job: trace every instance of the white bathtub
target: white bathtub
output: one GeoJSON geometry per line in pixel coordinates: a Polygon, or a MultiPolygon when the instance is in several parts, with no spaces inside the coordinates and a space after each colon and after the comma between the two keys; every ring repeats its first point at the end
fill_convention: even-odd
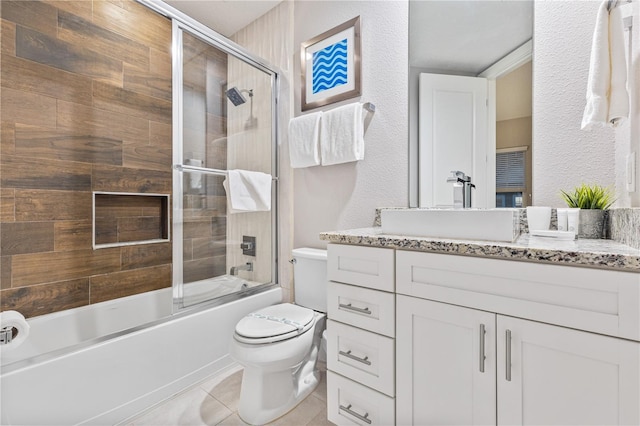
{"type": "Polygon", "coordinates": [[[228,354],[228,348],[236,322],[251,311],[282,301],[281,288],[274,288],[221,305],[208,308],[204,307],[170,317],[172,298],[169,288],[148,293],[43,316],[29,320],[31,331],[28,339],[18,348],[0,353],[2,364],[0,380],[0,419],[2,425],[73,425],[77,424],[106,425],[115,424],[168,397],[194,383],[234,365],[228,354]]]}

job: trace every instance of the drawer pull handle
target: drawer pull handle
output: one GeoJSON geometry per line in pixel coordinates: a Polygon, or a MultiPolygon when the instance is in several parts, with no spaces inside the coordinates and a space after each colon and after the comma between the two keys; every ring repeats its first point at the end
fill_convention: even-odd
{"type": "Polygon", "coordinates": [[[347,304],[339,304],[339,308],[350,310],[360,313],[371,315],[372,312],[370,311],[368,307],[364,308],[361,308],[353,306],[352,305],[351,303],[347,304]]]}
{"type": "Polygon", "coordinates": [[[351,359],[362,363],[369,366],[371,365],[371,363],[368,359],[368,356],[364,357],[366,358],[361,358],[356,356],[351,353],[351,350],[350,350],[346,352],[342,351],[339,351],[339,355],[341,355],[351,359]]]}
{"type": "Polygon", "coordinates": [[[506,367],[505,376],[506,381],[511,381],[511,342],[512,338],[511,334],[511,330],[507,329],[505,333],[506,341],[506,349],[505,358],[506,362],[505,369],[506,367]]]}
{"type": "Polygon", "coordinates": [[[484,374],[485,370],[485,358],[486,360],[485,351],[485,336],[486,332],[484,324],[480,324],[479,331],[479,371],[484,374]]]}
{"type": "Polygon", "coordinates": [[[352,405],[350,404],[346,407],[342,405],[339,406],[339,409],[342,410],[355,417],[362,421],[366,422],[367,424],[371,424],[372,422],[368,417],[369,413],[365,413],[365,415],[364,416],[352,410],[351,409],[352,405]]]}

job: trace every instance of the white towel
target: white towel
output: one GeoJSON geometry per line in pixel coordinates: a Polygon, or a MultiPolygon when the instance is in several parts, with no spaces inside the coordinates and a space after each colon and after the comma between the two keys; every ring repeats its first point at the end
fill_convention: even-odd
{"type": "Polygon", "coordinates": [[[269,211],[271,208],[271,196],[272,176],[268,174],[243,170],[228,170],[227,177],[223,182],[223,186],[227,194],[227,212],[230,214],[259,211],[269,211]]]}
{"type": "Polygon", "coordinates": [[[289,137],[290,163],[292,168],[302,168],[320,165],[319,143],[320,123],[322,112],[317,112],[296,117],[290,120],[288,133],[289,137]]]}
{"type": "Polygon", "coordinates": [[[604,0],[599,8],[593,37],[586,100],[581,129],[590,129],[593,124],[616,126],[629,115],[629,97],[626,86],[627,78],[627,70],[623,23],[620,8],[614,8],[610,13],[607,8],[608,1],[604,0]]]}
{"type": "Polygon", "coordinates": [[[624,26],[621,7],[616,7],[610,12],[609,25],[611,72],[611,83],[609,99],[609,106],[608,121],[612,126],[616,126],[625,119],[629,117],[629,94],[627,88],[627,74],[626,47],[624,33],[624,26]]]}
{"type": "Polygon", "coordinates": [[[320,142],[321,150],[321,161],[323,166],[343,163],[362,160],[364,159],[364,136],[363,107],[361,103],[355,103],[343,106],[324,113],[321,122],[320,142]]]}

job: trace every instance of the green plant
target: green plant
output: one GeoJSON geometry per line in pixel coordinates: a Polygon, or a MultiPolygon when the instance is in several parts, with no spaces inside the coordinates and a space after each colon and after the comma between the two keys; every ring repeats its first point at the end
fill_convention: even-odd
{"type": "Polygon", "coordinates": [[[605,188],[598,185],[590,185],[582,184],[582,185],[574,189],[573,193],[569,193],[563,190],[561,190],[562,197],[569,207],[573,208],[606,210],[615,202],[611,188],[605,188]]]}

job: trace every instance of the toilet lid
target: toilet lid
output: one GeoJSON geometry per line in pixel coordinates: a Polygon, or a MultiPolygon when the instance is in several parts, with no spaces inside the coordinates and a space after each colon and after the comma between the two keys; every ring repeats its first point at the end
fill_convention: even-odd
{"type": "Polygon", "coordinates": [[[284,303],[267,307],[247,315],[238,322],[235,329],[236,339],[244,343],[258,344],[274,342],[287,339],[303,333],[313,325],[314,311],[310,309],[288,303],[284,303]]]}

